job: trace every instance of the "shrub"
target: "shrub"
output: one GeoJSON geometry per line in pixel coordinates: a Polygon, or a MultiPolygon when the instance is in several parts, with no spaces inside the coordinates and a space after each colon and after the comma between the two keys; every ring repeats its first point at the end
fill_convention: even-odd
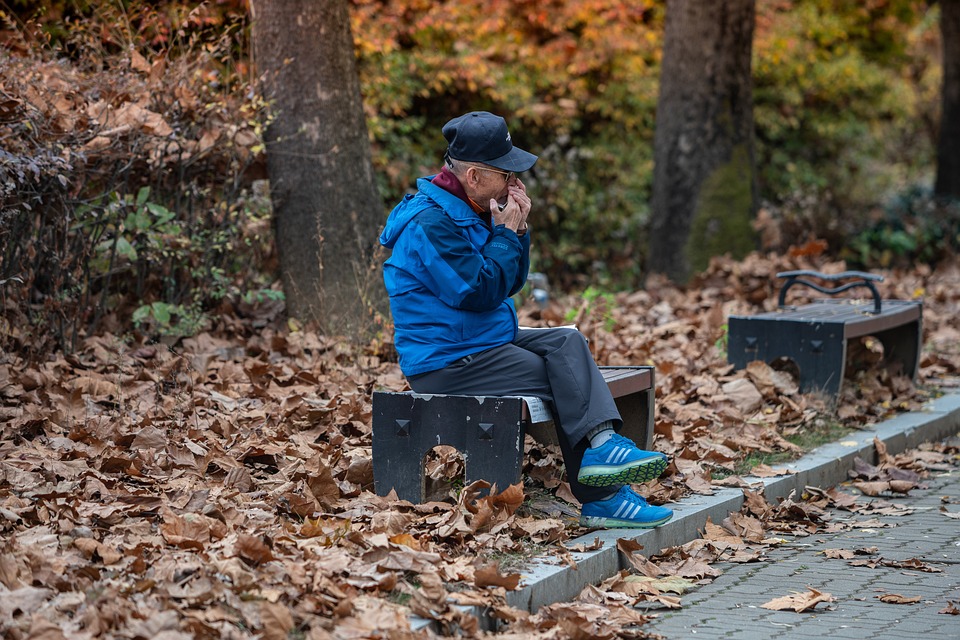
{"type": "Polygon", "coordinates": [[[945,201],[935,198],[930,188],[915,185],[890,199],[869,226],[854,236],[842,255],[850,263],[863,268],[910,267],[918,263],[934,264],[946,258],[960,253],[960,200],[945,201]]]}
{"type": "MultiPolygon", "coordinates": [[[[122,330],[134,320],[151,333],[189,333],[202,326],[220,300],[271,284],[272,252],[268,200],[250,190],[261,157],[262,106],[234,65],[235,39],[244,30],[240,27],[220,32],[215,41],[180,41],[181,56],[166,48],[159,54],[133,49],[134,33],[115,54],[101,35],[78,28],[54,49],[32,46],[0,50],[0,75],[5,78],[0,129],[0,198],[0,281],[5,329],[0,336],[4,349],[41,351],[54,347],[71,347],[87,330],[122,330]]],[[[128,22],[103,16],[97,27],[128,22]]],[[[120,43],[120,34],[106,39],[120,43]]]]}

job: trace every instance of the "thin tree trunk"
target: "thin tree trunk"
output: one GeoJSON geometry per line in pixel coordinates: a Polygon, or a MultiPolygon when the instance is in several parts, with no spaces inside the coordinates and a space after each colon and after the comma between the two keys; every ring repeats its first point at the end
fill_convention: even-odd
{"type": "Polygon", "coordinates": [[[266,98],[271,102],[271,120],[266,130],[267,158],[279,258],[289,314],[305,321],[316,321],[325,332],[361,337],[373,326],[371,310],[384,311],[386,307],[374,242],[386,216],[375,183],[350,26],[347,0],[304,2],[297,0],[251,0],[255,60],[266,98]]]}
{"type": "Polygon", "coordinates": [[[757,207],[753,128],[751,58],[755,13],[755,0],[667,0],[666,11],[665,42],[656,120],[651,230],[648,272],[665,274],[676,282],[686,282],[692,271],[706,268],[710,257],[728,252],[740,258],[756,246],[751,222],[757,207]]]}
{"type": "Polygon", "coordinates": [[[960,198],[960,0],[940,0],[942,45],[943,59],[942,107],[937,158],[937,173],[935,185],[935,195],[945,198],[960,198]]]}

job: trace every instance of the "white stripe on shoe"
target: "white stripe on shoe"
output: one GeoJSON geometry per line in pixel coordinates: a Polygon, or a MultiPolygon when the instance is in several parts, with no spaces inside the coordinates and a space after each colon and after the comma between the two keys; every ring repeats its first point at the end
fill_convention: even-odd
{"type": "Polygon", "coordinates": [[[627,502],[623,502],[617,510],[611,517],[614,518],[619,518],[622,513],[629,505],[627,502]]]}
{"type": "Polygon", "coordinates": [[[615,446],[611,451],[606,460],[605,459],[605,464],[615,464],[615,462],[612,462],[619,452],[620,451],[620,447],[615,446]]]}

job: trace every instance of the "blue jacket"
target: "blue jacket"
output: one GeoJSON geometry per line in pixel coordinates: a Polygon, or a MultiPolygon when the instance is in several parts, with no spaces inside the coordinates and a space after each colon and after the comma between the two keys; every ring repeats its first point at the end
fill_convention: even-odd
{"type": "Polygon", "coordinates": [[[380,236],[380,243],[393,251],[384,264],[383,271],[395,328],[395,342],[403,375],[412,376],[443,368],[465,356],[512,342],[516,337],[518,321],[511,297],[524,286],[529,268],[529,234],[521,236],[501,225],[492,229],[462,199],[431,183],[431,176],[417,180],[418,192],[407,196],[393,209],[380,236]]]}

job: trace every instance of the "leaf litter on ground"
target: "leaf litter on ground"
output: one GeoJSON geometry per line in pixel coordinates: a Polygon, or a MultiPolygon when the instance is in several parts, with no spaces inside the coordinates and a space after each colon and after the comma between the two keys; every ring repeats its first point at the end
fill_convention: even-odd
{"type": "MultiPolygon", "coordinates": [[[[359,351],[338,339],[295,328],[279,316],[250,318],[227,311],[219,327],[168,346],[138,336],[88,335],[75,352],[33,362],[8,351],[0,355],[0,628],[13,637],[97,637],[110,635],[156,637],[415,637],[407,618],[411,612],[434,621],[441,633],[478,635],[477,621],[453,604],[485,605],[504,622],[502,636],[643,637],[642,624],[650,617],[635,606],[679,607],[682,589],[718,576],[717,562],[761,562],[768,545],[842,525],[828,516],[827,509],[861,510],[859,495],[809,489],[772,505],[738,476],[746,460],[803,452],[791,439],[833,421],[857,430],[894,413],[922,407],[938,383],[960,373],[960,352],[947,324],[960,313],[960,264],[891,273],[881,285],[883,296],[907,299],[924,290],[924,349],[917,384],[875,366],[852,367],[834,414],[823,397],[800,395],[790,374],[759,362],[734,372],[720,347],[725,316],[772,309],[777,285],[770,274],[789,269],[841,270],[843,265],[800,255],[772,258],[755,254],[740,262],[719,258],[686,289],[652,277],[643,291],[618,294],[607,318],[561,296],[545,310],[526,303],[519,312],[523,325],[566,324],[565,309],[581,308],[578,321],[602,364],[652,364],[657,367],[656,448],[673,458],[667,474],[640,488],[652,503],[668,504],[721,484],[743,487],[745,509],[705,528],[703,538],[646,557],[632,549],[630,571],[586,590],[577,600],[528,613],[505,606],[505,593],[523,584],[523,559],[546,554],[568,563],[592,546],[569,543],[582,535],[558,448],[528,439],[523,483],[485,497],[482,485],[450,486],[420,506],[372,491],[370,400],[373,389],[406,389],[388,338],[359,351]],[[545,518],[526,497],[568,505],[545,518]]],[[[888,483],[878,494],[904,496],[930,471],[955,464],[955,456],[930,448],[857,466],[857,483],[888,483]]],[[[427,472],[436,483],[458,475],[458,457],[441,450],[427,472]]],[[[763,476],[779,464],[751,465],[763,476]]]]}

